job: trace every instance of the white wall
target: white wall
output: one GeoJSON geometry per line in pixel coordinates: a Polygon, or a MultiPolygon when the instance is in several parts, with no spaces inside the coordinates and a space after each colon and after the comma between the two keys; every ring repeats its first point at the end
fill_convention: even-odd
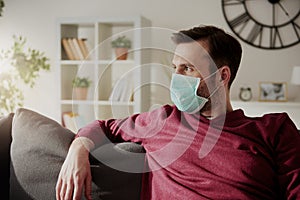
{"type": "MultiPolygon", "coordinates": [[[[30,46],[45,52],[47,56],[51,59],[51,73],[42,73],[37,85],[33,90],[27,89],[25,92],[25,106],[43,113],[51,117],[58,119],[59,113],[59,105],[56,81],[59,77],[56,77],[57,71],[55,63],[56,55],[56,21],[57,17],[97,16],[101,17],[142,15],[151,20],[154,26],[178,30],[193,27],[191,26],[202,24],[211,24],[219,26],[229,31],[230,30],[223,17],[221,6],[221,1],[215,0],[189,0],[185,1],[179,0],[106,0],[42,0],[4,0],[6,5],[4,9],[3,17],[0,18],[0,39],[1,49],[8,48],[12,43],[12,34],[25,36],[30,46]]],[[[254,93],[254,99],[257,98],[259,81],[289,81],[292,68],[295,65],[300,65],[300,45],[295,46],[287,49],[273,51],[267,50],[261,50],[250,46],[242,42],[244,50],[242,65],[237,78],[232,88],[232,98],[237,99],[240,86],[244,84],[251,86],[254,93]]],[[[167,44],[170,41],[160,41],[167,44]]],[[[294,90],[289,96],[293,96],[294,90]]]]}

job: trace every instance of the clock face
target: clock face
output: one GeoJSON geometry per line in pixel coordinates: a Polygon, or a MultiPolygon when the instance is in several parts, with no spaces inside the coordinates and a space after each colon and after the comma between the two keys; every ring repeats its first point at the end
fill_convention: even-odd
{"type": "Polygon", "coordinates": [[[240,93],[239,95],[240,99],[244,101],[248,101],[251,100],[252,96],[252,93],[250,88],[242,88],[240,89],[240,93]]]}
{"type": "Polygon", "coordinates": [[[241,40],[253,46],[264,49],[280,49],[292,46],[300,43],[300,0],[222,0],[222,8],[225,19],[232,30],[241,40]]]}

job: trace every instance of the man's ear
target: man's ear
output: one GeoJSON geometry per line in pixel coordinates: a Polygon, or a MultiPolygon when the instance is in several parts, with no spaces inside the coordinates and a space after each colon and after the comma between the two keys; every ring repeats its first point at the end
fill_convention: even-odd
{"type": "Polygon", "coordinates": [[[227,66],[221,66],[223,67],[219,68],[220,76],[220,83],[221,81],[224,85],[228,85],[231,77],[231,71],[229,67],[227,66]]]}

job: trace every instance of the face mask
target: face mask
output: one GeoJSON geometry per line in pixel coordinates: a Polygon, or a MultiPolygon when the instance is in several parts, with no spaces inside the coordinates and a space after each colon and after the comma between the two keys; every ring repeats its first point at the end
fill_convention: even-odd
{"type": "MultiPolygon", "coordinates": [[[[207,98],[202,97],[197,95],[197,90],[200,83],[201,78],[192,77],[173,73],[172,77],[171,84],[170,88],[171,98],[172,101],[180,111],[186,112],[192,114],[193,114],[201,110],[208,101],[208,99],[209,98],[217,91],[220,86],[219,86],[214,90],[208,98],[207,98]]],[[[212,74],[207,78],[208,78],[214,74],[216,73],[216,72],[212,74]]]]}

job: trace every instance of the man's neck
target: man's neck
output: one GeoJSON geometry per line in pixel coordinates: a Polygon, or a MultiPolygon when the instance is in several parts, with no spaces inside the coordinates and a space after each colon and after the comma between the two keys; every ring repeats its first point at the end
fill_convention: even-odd
{"type": "Polygon", "coordinates": [[[218,102],[210,106],[210,109],[205,110],[200,112],[201,114],[202,115],[208,119],[213,119],[219,116],[227,113],[233,111],[233,109],[229,97],[228,99],[227,97],[225,102],[218,102]]]}

